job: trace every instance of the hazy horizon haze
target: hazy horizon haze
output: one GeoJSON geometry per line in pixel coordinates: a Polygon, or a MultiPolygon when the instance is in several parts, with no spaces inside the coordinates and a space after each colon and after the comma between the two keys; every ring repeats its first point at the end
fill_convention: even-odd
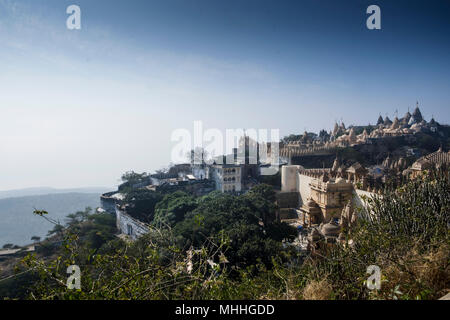
{"type": "Polygon", "coordinates": [[[280,135],[332,129],[335,121],[343,120],[346,125],[364,125],[375,122],[379,114],[393,118],[397,109],[400,118],[418,102],[426,121],[433,117],[444,124],[450,123],[450,2],[442,0],[424,1],[376,1],[381,8],[382,30],[366,29],[366,8],[373,3],[365,0],[347,2],[302,0],[298,1],[184,1],[178,0],[156,1],[75,1],[81,8],[81,30],[68,30],[66,8],[75,2],[64,0],[0,0],[0,104],[2,119],[0,130],[0,191],[47,186],[58,188],[117,186],[124,171],[150,172],[169,165],[172,147],[171,134],[177,128],[193,129],[193,121],[202,120],[204,128],[232,129],[237,128],[280,129],[280,135]]]}

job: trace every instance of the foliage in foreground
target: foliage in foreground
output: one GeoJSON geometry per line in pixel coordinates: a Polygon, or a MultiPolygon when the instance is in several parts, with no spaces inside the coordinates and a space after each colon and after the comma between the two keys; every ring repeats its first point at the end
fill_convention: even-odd
{"type": "MultiPolygon", "coordinates": [[[[254,228],[267,218],[269,226],[273,207],[256,193],[240,198],[212,195],[197,203],[195,209],[185,214],[183,219],[172,225],[153,229],[151,233],[132,243],[115,240],[106,243],[99,249],[87,254],[83,242],[71,233],[65,233],[64,251],[49,263],[30,256],[23,260],[25,268],[32,268],[38,278],[28,297],[32,299],[436,299],[446,294],[450,285],[449,196],[450,186],[448,176],[440,173],[426,175],[397,189],[387,188],[381,197],[371,200],[370,215],[348,234],[349,241],[346,245],[336,246],[318,256],[303,256],[281,246],[281,242],[266,236],[269,228],[254,228]],[[67,290],[66,267],[77,263],[82,270],[81,290],[67,290]],[[381,268],[382,276],[381,290],[368,290],[365,285],[367,267],[374,264],[381,268]],[[239,255],[240,250],[247,250],[244,256],[239,255]],[[267,255],[263,245],[267,240],[267,255]],[[230,216],[240,217],[234,221],[230,216]]],[[[259,190],[261,196],[268,189],[259,190]]]]}

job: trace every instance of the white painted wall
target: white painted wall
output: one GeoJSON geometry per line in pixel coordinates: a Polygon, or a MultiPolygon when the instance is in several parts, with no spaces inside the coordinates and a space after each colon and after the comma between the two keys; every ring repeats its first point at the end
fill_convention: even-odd
{"type": "Polygon", "coordinates": [[[298,190],[300,194],[300,205],[307,201],[311,194],[311,188],[309,184],[314,178],[304,175],[298,174],[297,182],[298,180],[298,190]]]}

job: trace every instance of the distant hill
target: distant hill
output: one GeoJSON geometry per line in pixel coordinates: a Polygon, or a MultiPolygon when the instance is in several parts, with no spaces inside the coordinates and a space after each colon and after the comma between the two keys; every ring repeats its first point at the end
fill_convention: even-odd
{"type": "Polygon", "coordinates": [[[49,230],[53,228],[53,225],[44,219],[33,214],[34,208],[41,210],[45,210],[49,212],[49,216],[55,219],[59,219],[61,223],[65,223],[64,219],[68,214],[83,210],[88,206],[94,209],[100,206],[100,192],[96,193],[78,193],[73,192],[69,193],[60,193],[18,197],[0,199],[0,248],[7,243],[12,243],[18,245],[25,245],[33,242],[29,239],[35,235],[44,238],[49,230]]]}
{"type": "Polygon", "coordinates": [[[77,188],[63,189],[59,189],[48,187],[38,187],[36,188],[30,188],[20,189],[14,190],[0,191],[0,199],[15,197],[19,197],[39,195],[55,194],[68,193],[104,193],[109,191],[113,188],[99,187],[77,188]]]}

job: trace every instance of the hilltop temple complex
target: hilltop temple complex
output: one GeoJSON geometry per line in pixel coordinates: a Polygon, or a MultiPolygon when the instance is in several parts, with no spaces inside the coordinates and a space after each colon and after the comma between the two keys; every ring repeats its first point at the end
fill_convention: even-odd
{"type": "MultiPolygon", "coordinates": [[[[423,140],[428,149],[424,149],[418,141],[424,137],[436,143],[446,141],[450,131],[447,125],[442,126],[433,119],[428,122],[424,119],[417,104],[412,114],[408,112],[401,118],[379,117],[375,125],[346,127],[343,122],[335,124],[333,130],[329,132],[323,130],[318,134],[305,132],[301,135],[292,135],[281,140],[279,148],[279,158],[274,160],[281,172],[279,176],[279,190],[274,183],[277,196],[278,218],[302,228],[309,251],[319,250],[329,245],[348,242],[348,232],[367,211],[367,199],[380,196],[387,181],[400,184],[407,180],[417,178],[422,172],[435,168],[443,168],[447,170],[450,166],[450,152],[445,152],[442,147],[433,149],[427,144],[429,140],[423,140]]],[[[262,169],[273,165],[274,161],[270,156],[271,144],[260,145],[245,135],[230,155],[217,157],[214,161],[206,161],[203,151],[198,155],[191,151],[190,163],[173,165],[168,171],[145,176],[139,182],[122,184],[116,192],[104,194],[101,199],[103,210],[116,215],[118,229],[134,240],[145,232],[145,224],[131,217],[127,212],[128,204],[123,201],[123,190],[142,188],[166,193],[181,190],[197,196],[205,195],[214,190],[226,193],[243,194],[262,181],[262,169]],[[257,151],[254,155],[248,151],[252,148],[257,151]],[[231,164],[224,160],[228,158],[232,159],[231,164]],[[261,159],[272,159],[265,162],[261,159]]]]}
{"type": "Polygon", "coordinates": [[[308,155],[309,154],[333,154],[337,148],[373,143],[373,140],[394,137],[413,135],[421,132],[428,133],[438,133],[440,125],[433,116],[429,122],[424,119],[417,103],[412,115],[409,111],[401,118],[395,117],[393,121],[387,116],[383,119],[380,115],[375,125],[362,126],[350,126],[348,129],[342,121],[340,124],[335,123],[333,130],[328,133],[323,131],[318,135],[310,134],[306,132],[297,140],[290,140],[283,143],[280,148],[280,155],[289,162],[292,157],[308,155]]]}
{"type": "Polygon", "coordinates": [[[401,118],[379,117],[375,125],[362,127],[351,126],[347,129],[344,123],[335,123],[333,131],[315,136],[305,132],[299,139],[285,141],[281,148],[280,156],[289,164],[281,167],[281,190],[277,195],[280,219],[297,225],[308,233],[306,238],[309,250],[317,250],[332,243],[346,242],[347,237],[346,232],[352,228],[362,214],[367,214],[367,199],[380,196],[381,190],[388,179],[400,183],[406,179],[414,179],[426,170],[444,168],[447,173],[450,166],[450,152],[444,152],[441,146],[437,151],[419,157],[422,151],[412,147],[420,134],[442,136],[440,124],[433,118],[428,122],[424,119],[417,103],[412,115],[409,111],[401,118]],[[372,149],[372,153],[382,150],[377,156],[377,162],[365,167],[355,159],[344,161],[336,156],[331,167],[309,168],[299,164],[299,160],[315,157],[311,163],[322,164],[320,160],[338,153],[344,148],[350,148],[362,154],[372,149]],[[400,143],[398,148],[390,152],[386,145],[394,141],[393,145],[400,143]],[[403,137],[406,140],[391,140],[403,137]]]}

